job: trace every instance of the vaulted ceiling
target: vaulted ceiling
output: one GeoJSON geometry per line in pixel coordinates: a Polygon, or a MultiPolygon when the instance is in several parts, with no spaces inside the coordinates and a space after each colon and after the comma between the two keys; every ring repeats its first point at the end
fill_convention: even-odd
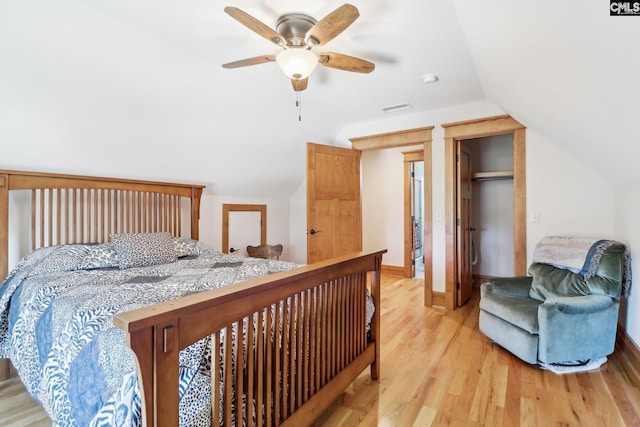
{"type": "Polygon", "coordinates": [[[321,2],[306,0],[246,0],[235,2],[213,0],[55,0],[0,0],[0,167],[201,182],[218,195],[291,195],[305,178],[305,142],[332,143],[341,129],[350,124],[388,118],[380,108],[407,102],[413,107],[407,113],[432,110],[485,99],[552,141],[576,153],[614,183],[639,179],[634,157],[640,149],[640,54],[640,17],[610,17],[606,4],[590,0],[520,2],[491,0],[481,1],[352,0],[361,17],[323,49],[368,59],[377,65],[372,74],[358,74],[320,67],[310,77],[308,89],[301,93],[299,109],[290,83],[273,62],[234,70],[222,69],[222,63],[258,55],[278,53],[278,48],[233,20],[223,10],[226,5],[236,6],[272,27],[281,13],[301,11],[319,19],[342,4],[340,0],[321,2]],[[426,73],[437,73],[439,82],[426,86],[421,77],[426,73]]]}

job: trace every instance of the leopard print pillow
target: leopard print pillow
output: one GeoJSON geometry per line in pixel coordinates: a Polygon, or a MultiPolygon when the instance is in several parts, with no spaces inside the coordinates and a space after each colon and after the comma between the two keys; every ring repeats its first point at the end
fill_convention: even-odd
{"type": "Polygon", "coordinates": [[[116,234],[111,234],[111,239],[114,245],[120,269],[169,263],[177,261],[176,252],[176,248],[171,236],[168,232],[163,232],[159,233],[116,234]]]}

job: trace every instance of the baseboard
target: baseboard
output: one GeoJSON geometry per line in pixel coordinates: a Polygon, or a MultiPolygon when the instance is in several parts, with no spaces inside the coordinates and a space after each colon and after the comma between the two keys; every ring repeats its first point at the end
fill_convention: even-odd
{"type": "Polygon", "coordinates": [[[382,265],[381,268],[381,273],[383,274],[402,277],[405,277],[405,273],[404,268],[405,267],[399,266],[382,265]]]}
{"type": "Polygon", "coordinates": [[[472,275],[473,283],[473,287],[480,287],[480,285],[487,281],[491,279],[496,276],[491,276],[474,274],[472,275]]]}
{"type": "Polygon", "coordinates": [[[636,387],[640,387],[640,350],[638,347],[628,335],[623,327],[619,323],[618,326],[616,341],[616,354],[617,358],[627,374],[630,380],[636,387]]]}
{"type": "Polygon", "coordinates": [[[432,291],[432,306],[445,307],[445,292],[438,292],[434,291],[433,293],[432,291]]]}

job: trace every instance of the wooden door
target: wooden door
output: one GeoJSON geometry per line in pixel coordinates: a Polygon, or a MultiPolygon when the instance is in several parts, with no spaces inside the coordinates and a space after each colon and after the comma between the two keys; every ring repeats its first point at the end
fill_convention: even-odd
{"type": "Polygon", "coordinates": [[[472,200],[471,163],[471,155],[461,142],[458,142],[457,147],[457,245],[457,278],[458,306],[461,306],[471,298],[473,289],[472,268],[471,227],[471,204],[472,200]]]}
{"type": "Polygon", "coordinates": [[[409,162],[409,172],[410,202],[411,240],[411,254],[410,277],[415,277],[416,273],[416,253],[418,234],[416,219],[417,221],[416,204],[416,187],[415,166],[415,162],[409,162]]]}
{"type": "Polygon", "coordinates": [[[307,143],[307,262],[312,263],[362,250],[362,231],[360,185],[360,160],[361,152],[357,150],[307,143]]]}

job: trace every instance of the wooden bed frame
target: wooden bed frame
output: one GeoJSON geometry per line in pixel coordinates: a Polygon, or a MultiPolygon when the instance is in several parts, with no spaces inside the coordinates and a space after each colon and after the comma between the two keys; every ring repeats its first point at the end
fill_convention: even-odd
{"type": "MultiPolygon", "coordinates": [[[[211,378],[212,425],[232,425],[234,417],[237,425],[291,426],[308,425],[322,413],[349,384],[369,366],[372,379],[377,380],[380,374],[379,313],[376,309],[368,331],[365,322],[366,288],[370,293],[376,307],[380,307],[380,273],[383,251],[351,255],[197,294],[116,315],[113,322],[127,333],[127,343],[135,353],[142,396],[144,423],[149,426],[174,426],[178,424],[178,351],[209,335],[213,344],[211,378]],[[220,362],[230,367],[234,363],[235,369],[220,369],[220,362]]],[[[9,222],[9,192],[24,189],[31,193],[30,249],[57,244],[108,241],[110,233],[170,231],[174,236],[183,235],[182,228],[189,228],[188,236],[197,240],[200,200],[204,186],[55,174],[0,170],[0,277],[8,274],[9,222]],[[190,215],[182,218],[188,200],[190,215]],[[183,226],[188,218],[190,227],[183,226]]],[[[0,380],[14,373],[8,360],[0,360],[0,380]]]]}

